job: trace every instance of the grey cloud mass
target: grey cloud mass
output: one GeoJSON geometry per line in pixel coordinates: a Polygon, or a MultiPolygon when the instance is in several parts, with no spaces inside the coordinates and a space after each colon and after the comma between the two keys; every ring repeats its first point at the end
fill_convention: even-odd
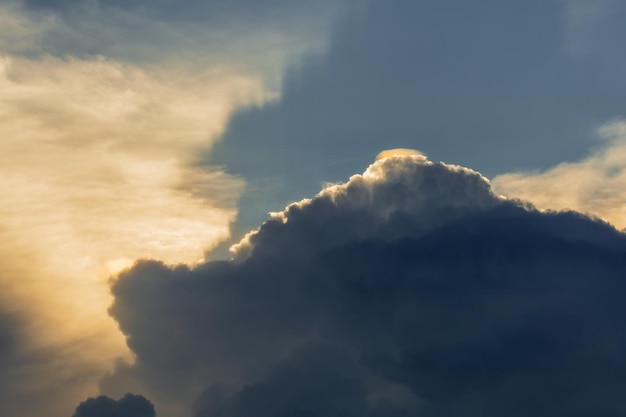
{"type": "Polygon", "coordinates": [[[0,312],[0,362],[3,362],[5,358],[9,353],[11,351],[14,344],[14,336],[12,330],[11,331],[12,324],[8,317],[5,317],[4,312],[0,312]]]}
{"type": "Polygon", "coordinates": [[[539,212],[530,206],[493,195],[488,182],[476,172],[461,167],[431,162],[419,155],[381,159],[345,184],[330,186],[311,199],[290,205],[238,244],[232,261],[213,261],[195,268],[169,267],[155,261],[143,261],[121,274],[111,289],[116,300],[111,309],[137,359],[134,365],[123,365],[101,385],[104,390],[142,383],[146,395],[158,404],[182,404],[194,417],[285,416],[419,416],[430,417],[483,416],[623,416],[626,381],[626,332],[622,323],[626,285],[626,236],[609,225],[574,212],[539,212]]]}
{"type": "MultiPolygon", "coordinates": [[[[19,349],[21,337],[19,333],[21,326],[20,320],[16,318],[14,314],[9,313],[2,308],[0,308],[0,369],[5,371],[0,374],[0,385],[3,391],[8,389],[9,379],[7,370],[8,371],[14,363],[19,349]]],[[[3,409],[0,406],[0,411],[3,409]]]]}

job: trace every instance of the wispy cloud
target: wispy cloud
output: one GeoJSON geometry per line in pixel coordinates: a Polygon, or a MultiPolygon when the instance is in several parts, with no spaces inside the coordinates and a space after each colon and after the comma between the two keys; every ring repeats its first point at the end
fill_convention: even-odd
{"type": "Polygon", "coordinates": [[[598,138],[602,141],[588,157],[578,162],[563,163],[542,172],[526,172],[511,173],[497,176],[491,181],[496,191],[511,197],[519,198],[531,202],[541,209],[562,210],[568,209],[584,212],[601,218],[620,228],[626,228],[626,121],[618,120],[605,124],[597,130],[598,138]]]}
{"type": "Polygon", "coordinates": [[[563,0],[565,11],[564,15],[565,29],[565,46],[570,53],[577,54],[584,54],[593,53],[595,49],[599,49],[614,46],[606,43],[612,38],[606,36],[610,29],[611,25],[617,21],[621,22],[620,15],[623,15],[624,10],[623,5],[620,1],[612,0],[563,0]]]}

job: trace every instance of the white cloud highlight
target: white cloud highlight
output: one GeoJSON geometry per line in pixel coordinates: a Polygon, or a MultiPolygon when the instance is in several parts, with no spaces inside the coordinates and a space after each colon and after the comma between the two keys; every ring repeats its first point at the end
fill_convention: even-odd
{"type": "Polygon", "coordinates": [[[238,243],[231,247],[235,260],[240,261],[247,258],[257,246],[262,245],[264,229],[277,221],[284,223],[297,223],[314,210],[318,224],[335,224],[336,228],[312,227],[320,240],[329,245],[341,245],[346,235],[365,239],[378,235],[396,239],[411,233],[416,234],[431,230],[468,213],[493,207],[503,201],[492,193],[488,180],[479,173],[461,166],[432,162],[419,152],[406,152],[398,155],[386,156],[375,161],[361,174],[351,176],[348,182],[328,186],[313,198],[290,204],[281,212],[271,213],[272,219],[256,230],[250,232],[238,243]]]}

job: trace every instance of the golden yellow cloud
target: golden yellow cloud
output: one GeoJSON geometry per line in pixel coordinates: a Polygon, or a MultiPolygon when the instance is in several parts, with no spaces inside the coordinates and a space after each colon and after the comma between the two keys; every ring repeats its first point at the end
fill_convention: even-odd
{"type": "Polygon", "coordinates": [[[411,155],[425,156],[421,152],[413,149],[403,148],[396,148],[394,149],[384,150],[377,155],[376,158],[377,161],[386,158],[396,156],[413,156],[411,155]]]}
{"type": "Polygon", "coordinates": [[[534,173],[517,172],[497,176],[491,181],[495,191],[504,195],[529,201],[541,209],[552,210],[575,210],[598,217],[612,224],[619,229],[626,229],[626,121],[616,121],[605,124],[598,131],[598,135],[607,142],[605,146],[581,161],[560,164],[544,172],[534,173]]]}

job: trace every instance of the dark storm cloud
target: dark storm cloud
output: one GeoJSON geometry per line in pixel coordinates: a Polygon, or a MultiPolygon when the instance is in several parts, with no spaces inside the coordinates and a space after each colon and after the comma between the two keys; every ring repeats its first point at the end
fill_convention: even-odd
{"type": "Polygon", "coordinates": [[[379,160],[362,175],[352,177],[348,183],[324,190],[315,198],[290,206],[241,242],[234,261],[211,262],[196,268],[168,267],[156,261],[143,261],[120,276],[111,289],[116,299],[110,313],[119,323],[137,357],[136,365],[119,369],[102,387],[133,378],[146,385],[148,395],[157,402],[192,402],[195,417],[276,416],[513,416],[616,416],[623,415],[626,380],[626,331],[622,324],[626,286],[626,236],[606,224],[572,212],[544,213],[492,195],[485,179],[470,170],[429,162],[419,156],[379,160]]]}
{"type": "Polygon", "coordinates": [[[6,369],[7,364],[15,352],[18,344],[18,321],[12,316],[1,309],[0,310],[0,365],[2,369],[6,369]]]}
{"type": "Polygon", "coordinates": [[[90,398],[80,404],[73,415],[73,417],[155,417],[155,411],[153,405],[146,399],[139,395],[134,395],[129,393],[117,401],[105,396],[101,396],[94,398],[90,398]]]}
{"type": "Polygon", "coordinates": [[[24,329],[24,319],[18,315],[11,312],[4,308],[8,304],[6,300],[2,300],[2,304],[0,304],[0,415],[15,415],[25,409],[24,404],[28,399],[28,394],[19,387],[19,377],[20,371],[29,365],[29,362],[37,362],[41,358],[25,357],[23,350],[28,346],[23,337],[24,329]]]}
{"type": "Polygon", "coordinates": [[[450,160],[479,169],[490,176],[515,169],[539,169],[583,156],[590,145],[589,139],[596,126],[621,114],[626,106],[626,89],[621,70],[626,60],[623,48],[616,48],[626,34],[619,12],[626,8],[617,2],[603,21],[584,24],[587,50],[572,54],[569,40],[580,37],[581,26],[567,25],[569,1],[536,0],[521,2],[380,0],[371,2],[368,9],[336,25],[327,54],[308,58],[287,73],[279,102],[238,112],[222,140],[211,152],[209,161],[226,165],[231,172],[243,175],[249,181],[248,192],[243,196],[240,220],[242,231],[252,226],[278,201],[285,204],[315,192],[322,181],[335,181],[352,173],[383,147],[407,147],[420,149],[436,160],[450,160]]]}

